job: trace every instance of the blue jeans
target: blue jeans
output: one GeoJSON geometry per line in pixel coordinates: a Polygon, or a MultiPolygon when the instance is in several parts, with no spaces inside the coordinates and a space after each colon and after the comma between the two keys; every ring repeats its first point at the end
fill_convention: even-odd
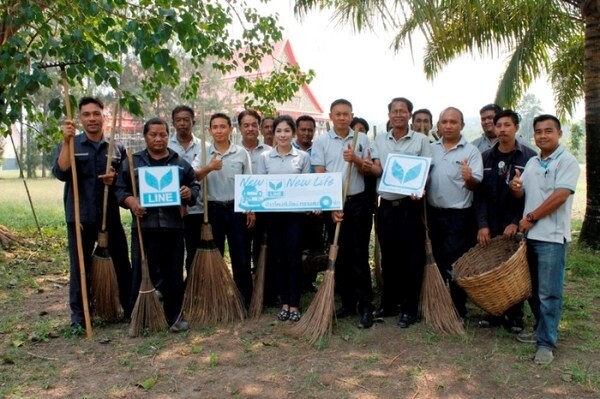
{"type": "Polygon", "coordinates": [[[532,282],[532,296],[529,303],[536,320],[537,346],[553,349],[556,345],[558,336],[558,327],[561,317],[564,277],[565,271],[567,243],[562,244],[532,240],[527,240],[527,254],[532,282]]]}

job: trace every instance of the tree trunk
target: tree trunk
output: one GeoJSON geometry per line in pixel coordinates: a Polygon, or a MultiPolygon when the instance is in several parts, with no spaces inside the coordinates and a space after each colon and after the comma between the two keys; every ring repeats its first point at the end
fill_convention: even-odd
{"type": "Polygon", "coordinates": [[[595,249],[600,249],[600,172],[597,168],[600,164],[600,5],[598,1],[592,0],[584,2],[583,11],[585,22],[585,48],[584,71],[586,139],[587,201],[586,212],[580,237],[581,242],[595,249]]]}

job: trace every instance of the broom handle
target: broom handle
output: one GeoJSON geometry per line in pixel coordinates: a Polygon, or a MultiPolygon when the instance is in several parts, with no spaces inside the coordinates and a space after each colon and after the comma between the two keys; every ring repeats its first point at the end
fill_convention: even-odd
{"type": "MultiPolygon", "coordinates": [[[[131,151],[127,151],[130,169],[130,174],[132,185],[132,189],[134,198],[138,198],[136,183],[134,168],[133,161],[133,155],[131,151]]],[[[138,233],[138,238],[140,249],[141,257],[142,265],[146,258],[143,244],[143,240],[142,236],[141,227],[140,217],[136,215],[136,222],[138,233]]],[[[144,272],[144,268],[142,268],[142,272],[144,272]]]]}
{"type": "MultiPolygon", "coordinates": [[[[346,174],[342,193],[343,207],[345,204],[349,189],[353,164],[352,162],[348,162],[346,174]]],[[[336,222],[336,226],[334,236],[333,245],[337,247],[340,232],[341,228],[341,222],[336,222]]],[[[348,147],[354,149],[358,140],[359,132],[355,132],[352,143],[352,147],[348,147]]]]}
{"type": "MultiPolygon", "coordinates": [[[[201,165],[205,167],[207,162],[206,143],[206,135],[204,123],[204,113],[201,107],[200,110],[200,117],[201,139],[201,165]]],[[[207,188],[207,175],[202,180],[203,213],[203,220],[204,224],[208,224],[208,211],[207,188]]]]}
{"type": "MultiPolygon", "coordinates": [[[[87,339],[92,340],[92,330],[87,291],[87,284],[81,230],[80,204],[79,199],[79,192],[75,157],[74,138],[72,137],[69,142],[70,161],[71,167],[74,205],[75,227],[77,249],[80,277],[80,283],[82,294],[82,298],[85,324],[87,339]]],[[[61,66],[61,70],[62,80],[65,98],[65,105],[68,120],[72,120],[69,91],[69,87],[65,67],[61,66]]]]}
{"type": "MultiPolygon", "coordinates": [[[[107,155],[107,160],[106,165],[105,174],[109,174],[110,172],[112,161],[112,157],[114,150],[114,140],[116,127],[116,123],[118,108],[118,97],[114,107],[112,124],[111,128],[110,139],[107,155]]],[[[109,191],[109,185],[105,184],[104,188],[103,197],[102,219],[101,230],[102,232],[106,231],[107,207],[109,191]]]]}

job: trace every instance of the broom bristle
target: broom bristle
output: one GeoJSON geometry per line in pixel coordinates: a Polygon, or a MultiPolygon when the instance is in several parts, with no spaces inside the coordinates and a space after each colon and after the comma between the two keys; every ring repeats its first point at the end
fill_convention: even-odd
{"type": "Polygon", "coordinates": [[[312,345],[322,338],[331,336],[334,311],[334,294],[335,278],[333,269],[330,268],[325,271],[324,278],[311,304],[300,320],[289,330],[293,335],[306,337],[312,345]]]}
{"type": "Polygon", "coordinates": [[[189,321],[204,324],[214,324],[220,322],[229,322],[245,319],[245,309],[239,292],[227,265],[213,241],[212,230],[209,224],[203,224],[201,232],[201,247],[196,251],[189,274],[184,295],[183,311],[189,321]]]}
{"type": "MultiPolygon", "coordinates": [[[[163,306],[161,304],[155,289],[147,272],[143,274],[139,293],[131,316],[131,321],[129,331],[130,337],[136,337],[145,332],[157,332],[167,329],[168,325],[164,312],[163,306]]],[[[148,269],[147,261],[142,261],[142,268],[148,269]]]]}
{"type": "Polygon", "coordinates": [[[457,335],[465,333],[461,319],[454,305],[450,294],[431,253],[431,245],[429,240],[426,240],[427,263],[425,267],[421,293],[421,305],[426,324],[431,324],[433,328],[442,334],[451,335],[457,335]]]}
{"type": "Polygon", "coordinates": [[[92,310],[95,315],[107,321],[114,321],[118,320],[121,314],[121,304],[120,304],[117,278],[112,259],[106,251],[100,251],[95,252],[92,258],[91,277],[91,285],[90,289],[91,295],[92,310]]]}
{"type": "Polygon", "coordinates": [[[265,273],[266,265],[267,247],[266,243],[263,243],[260,250],[257,267],[254,280],[252,296],[249,311],[249,316],[254,319],[260,317],[263,310],[264,288],[265,273]]]}

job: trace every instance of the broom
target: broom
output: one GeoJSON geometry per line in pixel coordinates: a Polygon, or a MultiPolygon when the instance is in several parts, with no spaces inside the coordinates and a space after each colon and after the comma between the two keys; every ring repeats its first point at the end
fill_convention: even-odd
{"type": "Polygon", "coordinates": [[[267,252],[267,236],[265,232],[263,237],[263,241],[261,245],[254,281],[251,301],[249,311],[249,316],[254,319],[260,317],[262,313],[263,307],[264,291],[265,275],[267,252]]]}
{"type": "MultiPolygon", "coordinates": [[[[245,311],[241,295],[230,272],[228,267],[214,241],[213,237],[212,228],[208,220],[207,181],[205,176],[202,186],[204,213],[204,218],[201,230],[201,243],[194,256],[186,284],[182,309],[189,321],[201,323],[212,324],[219,322],[229,322],[237,320],[243,320],[245,316],[245,311]]],[[[200,123],[202,131],[201,141],[202,149],[202,164],[206,166],[206,140],[204,128],[204,114],[200,112],[200,123]]]]}
{"type": "MultiPolygon", "coordinates": [[[[309,340],[310,344],[316,343],[319,339],[330,336],[332,331],[332,324],[334,313],[335,263],[339,249],[338,242],[341,226],[341,222],[336,222],[334,237],[333,241],[329,248],[327,269],[325,270],[323,281],[313,299],[309,307],[300,320],[289,330],[293,335],[304,336],[309,340]]],[[[342,194],[343,204],[344,205],[349,188],[352,168],[352,163],[349,162],[347,168],[342,194]]],[[[359,134],[355,132],[352,145],[355,149],[359,134]]]]}
{"type": "Polygon", "coordinates": [[[421,296],[421,306],[424,317],[426,323],[431,325],[436,330],[442,334],[449,335],[456,335],[465,333],[460,317],[453,303],[452,299],[433,256],[432,246],[430,241],[425,200],[423,198],[424,204],[425,244],[426,260],[422,285],[421,296]]]}
{"type": "MultiPolygon", "coordinates": [[[[145,253],[142,236],[140,217],[136,215],[136,221],[141,257],[141,267],[142,275],[139,293],[134,307],[132,311],[129,329],[129,336],[136,337],[147,331],[154,332],[166,330],[168,326],[164,311],[150,277],[148,268],[148,262],[145,253]]],[[[133,196],[137,198],[137,191],[132,153],[128,150],[128,157],[132,184],[133,196]]]]}
{"type": "MultiPolygon", "coordinates": [[[[105,185],[103,196],[103,208],[101,229],[98,233],[97,246],[92,256],[91,281],[91,289],[93,309],[95,315],[109,321],[116,321],[119,317],[121,304],[120,304],[117,278],[113,262],[108,250],[108,233],[106,230],[107,208],[109,189],[109,185],[105,185]]],[[[114,110],[110,140],[107,155],[106,174],[110,173],[111,167],[111,162],[114,149],[114,141],[118,103],[117,101],[114,110]]]]}

